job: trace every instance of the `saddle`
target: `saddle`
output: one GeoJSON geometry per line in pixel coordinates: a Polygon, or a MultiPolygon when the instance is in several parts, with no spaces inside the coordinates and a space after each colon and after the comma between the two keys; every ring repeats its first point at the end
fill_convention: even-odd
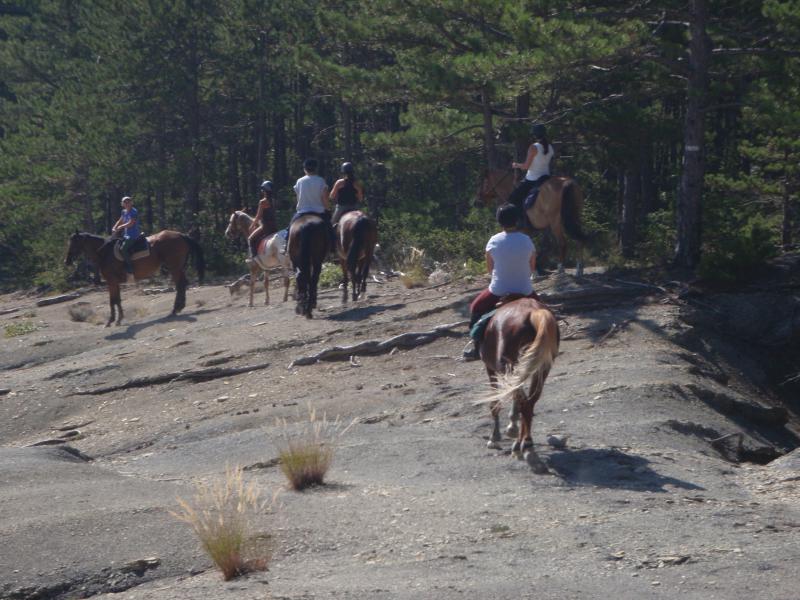
{"type": "MultiPolygon", "coordinates": [[[[145,235],[140,235],[134,242],[129,250],[130,260],[132,261],[150,256],[150,245],[145,235]]],[[[120,248],[123,241],[122,239],[118,239],[114,244],[114,255],[117,260],[124,261],[120,248]]]]}
{"type": "Polygon", "coordinates": [[[539,301],[538,295],[534,292],[530,295],[515,293],[509,294],[502,296],[496,304],[494,309],[484,314],[480,318],[471,329],[469,335],[474,341],[477,347],[482,341],[486,329],[491,319],[500,307],[504,305],[519,299],[532,297],[539,301]]]}

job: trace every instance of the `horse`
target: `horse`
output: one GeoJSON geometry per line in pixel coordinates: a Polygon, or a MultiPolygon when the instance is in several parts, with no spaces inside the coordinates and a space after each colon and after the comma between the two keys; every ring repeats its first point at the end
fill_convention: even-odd
{"type": "MultiPolygon", "coordinates": [[[[133,252],[133,275],[136,280],[153,276],[163,265],[169,270],[176,288],[176,295],[171,315],[174,316],[184,308],[186,303],[186,289],[188,285],[185,270],[190,255],[194,256],[199,281],[201,284],[205,273],[205,263],[202,248],[197,242],[188,236],[176,231],[165,230],[146,238],[149,244],[149,256],[137,258],[133,252]]],[[[79,254],[83,254],[97,266],[108,287],[111,313],[106,328],[116,319],[116,325],[120,324],[123,318],[123,311],[121,301],[120,286],[128,280],[124,262],[114,255],[115,238],[108,240],[101,236],[76,231],[70,238],[65,262],[66,266],[72,264],[79,254]],[[119,308],[119,317],[115,318],[115,307],[119,308]]]]}
{"type": "MultiPolygon", "coordinates": [[[[581,229],[581,217],[584,201],[583,192],[573,178],[558,176],[552,176],[541,185],[535,204],[526,211],[528,219],[535,230],[551,229],[559,248],[559,257],[558,272],[563,274],[567,247],[566,232],[578,245],[578,258],[576,262],[576,277],[583,276],[583,246],[589,238],[581,229]]],[[[487,169],[483,174],[476,196],[476,205],[485,205],[489,200],[493,199],[499,204],[507,201],[515,185],[513,169],[487,169]]]]}
{"type": "MultiPolygon", "coordinates": [[[[249,306],[254,307],[254,290],[259,271],[264,271],[265,305],[269,305],[269,277],[266,271],[272,268],[281,267],[284,286],[284,293],[283,302],[287,302],[289,289],[289,267],[290,260],[287,254],[281,252],[282,241],[278,233],[267,236],[259,241],[256,256],[249,261],[250,279],[250,287],[249,306]]],[[[231,216],[224,235],[230,239],[234,239],[241,234],[246,240],[254,219],[243,211],[235,211],[231,216]]]]}
{"type": "Polygon", "coordinates": [[[291,259],[294,268],[297,294],[296,314],[301,314],[311,319],[313,310],[317,303],[317,288],[323,261],[328,251],[329,237],[329,226],[319,215],[312,213],[300,215],[290,226],[287,253],[291,259]]]}
{"type": "Polygon", "coordinates": [[[522,454],[532,467],[541,466],[533,450],[531,434],[534,407],[541,395],[545,381],[558,353],[560,337],[556,318],[547,306],[535,299],[524,297],[501,304],[489,321],[479,348],[481,357],[492,386],[497,390],[490,399],[490,407],[494,427],[487,447],[499,449],[500,436],[499,415],[502,403],[508,399],[512,400],[511,422],[506,431],[508,435],[517,437],[512,446],[512,453],[519,458],[522,454]],[[521,422],[518,428],[516,423],[520,416],[521,422]]]}
{"type": "Polygon", "coordinates": [[[348,277],[352,284],[352,300],[356,301],[360,294],[365,294],[369,270],[377,241],[377,224],[360,210],[346,212],[339,220],[337,240],[337,250],[344,280],[342,302],[346,304],[348,295],[348,277]]]}

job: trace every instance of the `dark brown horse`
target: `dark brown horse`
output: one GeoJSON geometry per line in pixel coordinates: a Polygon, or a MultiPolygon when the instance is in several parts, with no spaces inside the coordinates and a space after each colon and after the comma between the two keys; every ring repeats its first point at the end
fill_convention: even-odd
{"type": "Polygon", "coordinates": [[[559,341],[559,332],[555,316],[543,303],[531,298],[520,298],[501,305],[488,323],[480,348],[480,353],[491,383],[499,391],[491,398],[491,413],[494,421],[492,434],[488,446],[492,448],[499,448],[500,438],[499,415],[503,401],[510,399],[512,403],[512,422],[507,431],[512,436],[516,430],[516,438],[511,451],[519,457],[523,453],[530,466],[537,466],[538,460],[533,450],[531,431],[534,407],[541,395],[545,380],[558,353],[559,341]],[[517,416],[522,417],[519,429],[515,425],[517,416]]]}
{"type": "MultiPolygon", "coordinates": [[[[150,246],[149,256],[139,258],[133,253],[133,275],[136,280],[153,276],[163,265],[169,270],[176,288],[176,295],[172,315],[178,314],[186,305],[186,290],[188,283],[185,272],[189,257],[193,254],[200,283],[204,277],[205,265],[202,248],[196,241],[184,234],[175,231],[165,230],[147,238],[150,246]]],[[[115,307],[119,309],[119,316],[116,320],[117,326],[121,323],[123,316],[120,291],[120,285],[128,280],[123,261],[115,257],[114,248],[115,239],[107,240],[101,236],[76,232],[70,237],[65,264],[72,264],[78,255],[83,254],[96,265],[108,285],[111,313],[107,324],[107,328],[115,319],[115,307]]]]}
{"type": "Polygon", "coordinates": [[[337,250],[343,274],[344,283],[342,301],[346,304],[348,293],[348,278],[352,283],[352,300],[356,301],[360,295],[366,292],[367,280],[377,240],[377,224],[361,211],[350,211],[341,217],[338,225],[337,250]]]}
{"type": "MultiPolygon", "coordinates": [[[[563,273],[567,247],[566,232],[578,245],[578,257],[576,263],[576,276],[580,277],[583,273],[583,245],[589,238],[581,229],[581,217],[584,201],[583,192],[573,178],[554,176],[545,181],[541,186],[535,203],[527,212],[527,217],[535,230],[550,229],[558,243],[559,251],[559,273],[563,273]]],[[[514,171],[508,169],[491,169],[484,172],[477,194],[476,203],[485,205],[492,200],[499,204],[506,202],[515,185],[514,171]]]]}
{"type": "Polygon", "coordinates": [[[312,318],[312,310],[317,306],[317,288],[323,261],[328,251],[329,237],[328,226],[322,218],[315,214],[305,214],[296,219],[290,226],[287,252],[291,258],[295,273],[297,296],[296,314],[302,314],[308,318],[312,318]]]}

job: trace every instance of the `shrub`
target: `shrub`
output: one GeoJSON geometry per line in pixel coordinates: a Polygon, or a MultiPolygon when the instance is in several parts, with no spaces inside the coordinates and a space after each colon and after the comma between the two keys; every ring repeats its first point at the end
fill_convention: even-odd
{"type": "Polygon", "coordinates": [[[296,434],[291,434],[288,424],[282,421],[283,438],[279,450],[280,467],[287,479],[291,488],[297,491],[301,491],[311,486],[322,485],[333,460],[336,440],[350,427],[342,428],[338,420],[330,423],[324,415],[321,419],[317,419],[315,409],[309,409],[309,419],[296,434]]]}
{"type": "Polygon", "coordinates": [[[401,283],[407,288],[422,287],[428,282],[428,275],[423,265],[425,252],[412,246],[407,251],[400,268],[401,273],[400,278],[401,283]]]}
{"type": "Polygon", "coordinates": [[[342,274],[341,267],[335,263],[324,263],[323,265],[318,284],[320,288],[337,287],[342,280],[342,274]]]}
{"type": "Polygon", "coordinates": [[[758,215],[750,218],[742,227],[730,230],[704,245],[704,251],[697,272],[702,278],[712,282],[729,284],[734,283],[752,274],[755,269],[777,253],[776,231],[765,218],[758,215]]]}
{"type": "Polygon", "coordinates": [[[223,480],[197,484],[194,497],[188,501],[178,497],[180,512],[170,512],[175,517],[189,524],[197,535],[203,548],[220,570],[225,581],[249,572],[267,570],[271,553],[264,536],[257,536],[252,533],[255,517],[265,510],[265,505],[259,499],[259,493],[253,483],[245,484],[242,468],[227,469],[223,480]]]}

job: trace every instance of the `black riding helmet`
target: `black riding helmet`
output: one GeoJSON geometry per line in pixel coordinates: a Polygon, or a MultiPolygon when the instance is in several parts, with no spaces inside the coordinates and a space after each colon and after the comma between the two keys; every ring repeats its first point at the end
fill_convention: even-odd
{"type": "Polygon", "coordinates": [[[511,228],[516,226],[520,219],[520,210],[515,204],[506,203],[499,207],[496,212],[496,221],[504,228],[511,228]]]}
{"type": "Polygon", "coordinates": [[[273,189],[273,185],[271,181],[267,180],[264,180],[260,186],[261,191],[267,191],[271,192],[273,189]]]}
{"type": "Polygon", "coordinates": [[[348,175],[354,175],[354,167],[352,163],[350,162],[344,162],[341,166],[339,171],[343,174],[348,175]]]}
{"type": "Polygon", "coordinates": [[[535,138],[540,139],[546,137],[546,128],[544,124],[538,123],[531,126],[531,135],[535,138]]]}

